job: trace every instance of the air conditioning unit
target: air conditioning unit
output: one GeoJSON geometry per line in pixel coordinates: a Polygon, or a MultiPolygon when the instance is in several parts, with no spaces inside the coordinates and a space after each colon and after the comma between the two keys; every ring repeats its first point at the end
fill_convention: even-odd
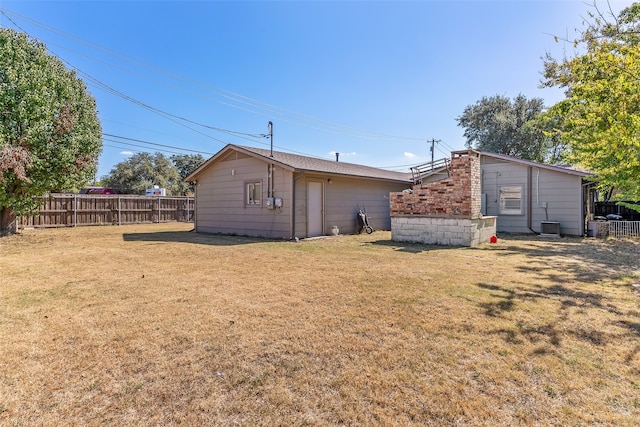
{"type": "Polygon", "coordinates": [[[560,223],[553,221],[541,221],[541,231],[540,235],[546,237],[560,237],[560,223]]]}

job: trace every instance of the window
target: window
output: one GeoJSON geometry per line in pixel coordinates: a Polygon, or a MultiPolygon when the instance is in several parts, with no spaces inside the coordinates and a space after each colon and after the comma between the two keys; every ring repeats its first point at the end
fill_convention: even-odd
{"type": "Polygon", "coordinates": [[[499,195],[500,199],[500,214],[505,215],[522,215],[522,188],[521,184],[516,186],[504,186],[500,187],[499,195]]]}
{"type": "Polygon", "coordinates": [[[261,190],[262,185],[260,181],[250,182],[246,183],[246,204],[249,205],[257,205],[257,206],[261,205],[262,189],[261,190]]]}

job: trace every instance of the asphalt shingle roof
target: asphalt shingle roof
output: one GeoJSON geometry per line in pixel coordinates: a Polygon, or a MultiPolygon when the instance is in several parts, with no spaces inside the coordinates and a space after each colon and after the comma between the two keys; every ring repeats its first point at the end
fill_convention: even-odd
{"type": "Polygon", "coordinates": [[[410,173],[397,172],[346,162],[333,161],[283,152],[273,151],[273,157],[270,156],[271,150],[267,149],[235,145],[230,145],[229,147],[252,153],[263,158],[266,162],[271,160],[291,167],[299,171],[309,171],[352,176],[399,181],[410,183],[411,177],[410,173]]]}

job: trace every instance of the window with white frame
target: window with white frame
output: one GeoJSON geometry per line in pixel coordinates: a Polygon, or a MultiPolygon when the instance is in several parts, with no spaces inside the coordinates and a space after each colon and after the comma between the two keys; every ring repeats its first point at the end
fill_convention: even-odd
{"type": "Polygon", "coordinates": [[[521,215],[523,210],[522,197],[522,185],[514,185],[512,186],[501,186],[499,190],[500,214],[503,215],[521,215]]]}
{"type": "Polygon", "coordinates": [[[262,185],[261,181],[253,181],[251,182],[247,182],[245,187],[246,195],[246,205],[257,206],[261,205],[262,195],[262,185]]]}

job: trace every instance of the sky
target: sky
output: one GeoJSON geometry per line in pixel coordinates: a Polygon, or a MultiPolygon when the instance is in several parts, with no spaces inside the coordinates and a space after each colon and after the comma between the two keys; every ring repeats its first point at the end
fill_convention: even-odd
{"type": "MultiPolygon", "coordinates": [[[[334,160],[337,151],[342,161],[402,171],[431,160],[431,144],[436,159],[450,156],[450,151],[465,149],[464,129],[456,121],[466,107],[490,96],[542,98],[548,107],[564,98],[559,88],[540,88],[545,54],[558,58],[574,54],[573,45],[554,39],[573,39],[594,7],[593,1],[375,1],[24,1],[0,0],[0,25],[24,31],[45,44],[50,52],[79,74],[96,100],[103,131],[103,149],[96,178],[100,179],[118,163],[139,152],[161,152],[167,155],[200,153],[207,159],[228,144],[268,148],[270,143],[268,122],[272,122],[274,150],[334,160]]],[[[617,13],[632,1],[596,1],[600,11],[617,13]]]]}

